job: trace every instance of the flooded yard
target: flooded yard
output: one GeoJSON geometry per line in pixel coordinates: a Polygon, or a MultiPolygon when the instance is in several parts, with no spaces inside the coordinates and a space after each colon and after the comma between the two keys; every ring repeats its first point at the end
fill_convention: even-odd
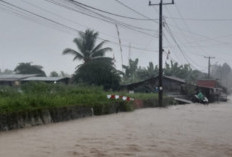
{"type": "Polygon", "coordinates": [[[143,109],[128,113],[122,113],[103,116],[98,116],[82,119],[72,121],[53,124],[0,133],[0,157],[71,157],[75,156],[82,157],[125,157],[129,156],[146,157],[152,157],[156,156],[163,157],[191,157],[195,156],[204,157],[232,157],[232,103],[227,103],[211,104],[207,106],[199,104],[194,104],[182,106],[173,106],[165,109],[153,108],[143,109]]]}

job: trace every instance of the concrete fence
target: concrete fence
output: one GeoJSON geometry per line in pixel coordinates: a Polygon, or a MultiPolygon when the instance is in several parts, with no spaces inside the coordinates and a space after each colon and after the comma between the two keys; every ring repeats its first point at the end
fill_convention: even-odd
{"type": "Polygon", "coordinates": [[[90,107],[68,106],[70,107],[65,107],[49,109],[38,110],[32,111],[15,113],[7,114],[0,114],[0,131],[5,131],[15,129],[28,127],[57,122],[65,121],[75,119],[92,116],[93,114],[93,109],[90,107]]]}

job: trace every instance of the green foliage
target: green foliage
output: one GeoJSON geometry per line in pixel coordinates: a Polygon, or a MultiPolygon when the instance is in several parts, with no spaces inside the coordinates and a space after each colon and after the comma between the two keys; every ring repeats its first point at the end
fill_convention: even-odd
{"type": "Polygon", "coordinates": [[[123,78],[122,82],[125,83],[131,83],[143,80],[148,79],[152,77],[155,77],[158,73],[158,68],[156,65],[155,68],[152,62],[149,62],[149,65],[145,68],[138,67],[138,63],[139,61],[137,57],[135,60],[129,59],[129,65],[123,65],[122,68],[126,71],[123,74],[123,78]]]}
{"type": "Polygon", "coordinates": [[[86,83],[90,85],[92,85],[103,86],[105,90],[111,89],[115,90],[119,88],[120,77],[118,72],[113,66],[111,62],[103,62],[99,60],[95,60],[90,62],[89,62],[82,65],[76,72],[74,78],[75,81],[78,82],[86,83]]]}
{"type": "Polygon", "coordinates": [[[108,47],[104,48],[102,48],[106,41],[103,41],[97,45],[96,46],[96,42],[98,37],[98,32],[95,32],[92,30],[87,29],[85,32],[80,32],[79,35],[80,36],[79,38],[75,38],[73,42],[77,45],[78,51],[68,48],[66,48],[63,52],[64,55],[69,54],[74,55],[74,59],[72,60],[83,60],[85,64],[86,63],[93,60],[98,59],[107,60],[111,58],[105,57],[104,58],[105,53],[109,51],[112,51],[112,49],[108,47]]]}
{"type": "Polygon", "coordinates": [[[59,75],[56,71],[52,71],[50,74],[50,77],[58,77],[59,75]]]}
{"type": "Polygon", "coordinates": [[[139,67],[139,68],[136,73],[137,73],[137,76],[139,80],[143,80],[148,79],[152,77],[156,77],[158,74],[158,66],[155,66],[155,69],[153,63],[151,62],[149,62],[149,66],[147,68],[143,68],[139,67]]]}
{"type": "Polygon", "coordinates": [[[125,71],[123,78],[123,81],[126,82],[133,82],[135,81],[137,76],[136,77],[136,72],[138,68],[138,61],[139,61],[137,57],[134,61],[131,59],[129,59],[129,64],[127,67],[126,65],[122,65],[122,68],[126,70],[125,71]]]}
{"type": "Polygon", "coordinates": [[[163,71],[164,71],[164,75],[169,76],[175,76],[175,77],[183,79],[187,81],[188,82],[194,82],[198,79],[204,78],[206,75],[203,73],[197,70],[193,70],[190,66],[189,64],[180,65],[176,62],[171,61],[171,64],[165,63],[165,67],[163,71]]]}
{"type": "Polygon", "coordinates": [[[83,33],[79,33],[79,38],[74,38],[74,43],[77,45],[78,51],[73,50],[68,48],[63,51],[63,54],[70,54],[74,55],[74,60],[78,59],[84,61],[84,63],[78,66],[74,76],[74,82],[83,83],[91,85],[103,86],[105,90],[106,89],[118,89],[120,80],[119,72],[114,68],[113,62],[112,58],[106,57],[104,57],[105,53],[111,51],[112,49],[108,47],[103,48],[103,44],[104,45],[106,41],[103,41],[97,45],[96,44],[97,39],[98,37],[98,33],[88,29],[83,33]]]}
{"type": "Polygon", "coordinates": [[[5,69],[3,72],[0,68],[0,74],[5,74],[6,75],[10,74],[14,74],[14,71],[13,70],[5,69]]]}
{"type": "Polygon", "coordinates": [[[41,69],[43,69],[43,67],[39,65],[31,65],[31,63],[19,63],[19,64],[15,69],[14,71],[18,74],[38,74],[40,76],[46,76],[45,72],[41,69]]]}
{"type": "MultiPolygon", "coordinates": [[[[152,62],[149,63],[149,64],[146,68],[138,67],[138,59],[135,59],[134,61],[130,59],[129,62],[129,66],[123,65],[123,68],[125,71],[123,75],[123,78],[122,83],[126,84],[128,83],[132,83],[145,80],[150,78],[158,76],[158,72],[159,72],[158,66],[155,66],[155,68],[152,62]]],[[[165,67],[163,69],[163,74],[167,76],[174,76],[185,80],[188,82],[194,82],[198,79],[201,79],[206,77],[206,74],[203,73],[197,70],[193,70],[190,66],[189,64],[180,65],[176,62],[171,61],[171,64],[165,63],[165,67]]],[[[147,89],[138,89],[138,91],[147,91],[147,89]]]]}
{"type": "Polygon", "coordinates": [[[19,93],[18,89],[13,87],[5,86],[0,86],[0,97],[13,97],[19,93]]]}
{"type": "MultiPolygon", "coordinates": [[[[93,107],[96,114],[104,114],[111,113],[115,111],[114,109],[116,102],[111,101],[106,97],[107,93],[100,87],[92,86],[86,86],[82,85],[78,86],[68,86],[57,84],[33,83],[25,84],[19,89],[9,87],[5,87],[5,89],[1,88],[2,90],[0,93],[0,113],[7,114],[14,112],[23,112],[60,107],[71,106],[75,105],[80,106],[84,106],[93,107]]],[[[124,102],[124,106],[131,105],[130,103],[124,102]]],[[[128,109],[131,107],[124,107],[124,109],[128,109]]]]}
{"type": "Polygon", "coordinates": [[[165,63],[164,75],[171,76],[173,76],[184,79],[188,77],[188,76],[191,72],[192,70],[189,64],[180,65],[176,62],[171,61],[171,62],[170,66],[168,63],[165,63]]]}

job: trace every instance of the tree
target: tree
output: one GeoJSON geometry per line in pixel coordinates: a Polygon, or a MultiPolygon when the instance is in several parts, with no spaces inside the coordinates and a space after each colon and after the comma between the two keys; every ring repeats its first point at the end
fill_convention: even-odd
{"type": "Polygon", "coordinates": [[[111,89],[116,90],[119,88],[119,84],[120,80],[119,72],[112,66],[109,66],[109,63],[103,62],[99,60],[93,60],[79,67],[74,76],[74,80],[77,82],[82,83],[86,83],[92,85],[103,86],[105,90],[111,89]]]}
{"type": "Polygon", "coordinates": [[[14,71],[12,70],[6,69],[3,71],[0,70],[0,74],[6,74],[4,75],[10,74],[14,74],[14,71]]]}
{"type": "Polygon", "coordinates": [[[132,82],[136,81],[137,78],[136,73],[136,72],[138,68],[138,61],[139,61],[137,57],[134,61],[131,59],[129,59],[129,64],[128,66],[124,65],[122,65],[122,68],[126,70],[125,71],[123,78],[124,82],[132,82]]]}
{"type": "Polygon", "coordinates": [[[84,62],[84,64],[92,60],[106,60],[111,61],[112,59],[108,57],[104,57],[105,53],[109,51],[112,51],[112,49],[108,47],[102,48],[103,46],[106,42],[106,40],[102,41],[97,46],[96,43],[98,36],[98,32],[95,32],[92,30],[87,29],[85,32],[80,32],[79,35],[81,37],[73,39],[73,42],[77,45],[78,51],[68,48],[66,48],[63,52],[64,55],[69,54],[74,55],[73,61],[74,60],[83,60],[84,62]]]}
{"type": "Polygon", "coordinates": [[[184,79],[189,82],[194,82],[198,79],[201,79],[206,77],[206,74],[201,72],[198,70],[193,70],[190,66],[189,64],[180,65],[176,62],[171,61],[171,64],[165,63],[165,67],[163,71],[164,71],[164,75],[169,76],[174,76],[179,78],[184,79]]]}
{"type": "Polygon", "coordinates": [[[139,68],[136,73],[137,73],[137,76],[139,80],[150,79],[148,78],[154,77],[158,75],[158,66],[155,66],[155,69],[154,66],[152,62],[149,62],[149,66],[148,64],[147,68],[143,68],[139,67],[139,68]]]}
{"type": "Polygon", "coordinates": [[[83,33],[79,33],[79,38],[74,38],[74,43],[77,45],[78,51],[68,48],[63,51],[63,55],[69,54],[74,55],[74,59],[72,60],[79,60],[83,61],[83,64],[80,64],[75,72],[73,80],[75,82],[79,82],[96,85],[102,86],[106,89],[116,89],[119,87],[120,77],[118,71],[114,68],[113,59],[108,57],[104,56],[106,52],[112,51],[112,49],[108,47],[103,48],[103,46],[106,42],[105,40],[101,42],[98,44],[96,44],[98,36],[98,33],[88,29],[83,33]]]}
{"type": "Polygon", "coordinates": [[[41,69],[43,69],[43,67],[39,65],[31,65],[31,63],[29,62],[27,63],[19,63],[19,65],[13,70],[18,74],[38,74],[38,76],[46,76],[45,72],[41,69]]]}
{"type": "Polygon", "coordinates": [[[211,74],[212,78],[213,78],[219,81],[221,85],[222,85],[228,89],[230,89],[231,91],[232,85],[232,70],[230,66],[226,63],[222,64],[224,65],[213,64],[211,70],[212,68],[211,74]]]}
{"type": "Polygon", "coordinates": [[[50,77],[58,77],[59,75],[56,71],[52,71],[50,74],[50,77]]]}
{"type": "Polygon", "coordinates": [[[191,72],[192,70],[189,64],[180,65],[176,62],[171,61],[171,64],[165,63],[164,74],[165,75],[170,76],[174,76],[179,78],[186,79],[191,72]]]}

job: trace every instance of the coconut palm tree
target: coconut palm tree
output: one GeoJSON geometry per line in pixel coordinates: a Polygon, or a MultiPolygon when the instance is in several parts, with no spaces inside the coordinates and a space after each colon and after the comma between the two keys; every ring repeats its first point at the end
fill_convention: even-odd
{"type": "Polygon", "coordinates": [[[95,32],[92,30],[87,29],[85,32],[80,32],[79,35],[81,37],[73,39],[73,42],[77,45],[78,51],[68,48],[66,48],[63,52],[64,55],[69,54],[74,55],[73,61],[74,60],[80,60],[84,61],[84,64],[90,61],[95,60],[105,60],[112,62],[112,58],[106,57],[104,57],[105,53],[109,51],[112,51],[112,49],[108,47],[103,48],[103,46],[107,41],[105,40],[96,45],[96,43],[98,36],[98,32],[95,32]]]}
{"type": "Polygon", "coordinates": [[[83,64],[80,64],[77,68],[73,76],[73,82],[75,83],[82,82],[80,83],[85,83],[93,85],[99,85],[104,87],[104,89],[116,89],[119,87],[120,77],[117,70],[116,70],[114,66],[113,59],[108,57],[104,56],[106,52],[112,51],[112,49],[108,47],[103,47],[103,46],[107,41],[103,41],[98,44],[96,44],[97,39],[98,37],[98,33],[88,29],[84,32],[79,34],[79,38],[74,38],[74,42],[77,46],[78,51],[68,48],[63,51],[63,55],[69,54],[74,55],[73,61],[74,60],[79,60],[83,61],[83,64]]]}

